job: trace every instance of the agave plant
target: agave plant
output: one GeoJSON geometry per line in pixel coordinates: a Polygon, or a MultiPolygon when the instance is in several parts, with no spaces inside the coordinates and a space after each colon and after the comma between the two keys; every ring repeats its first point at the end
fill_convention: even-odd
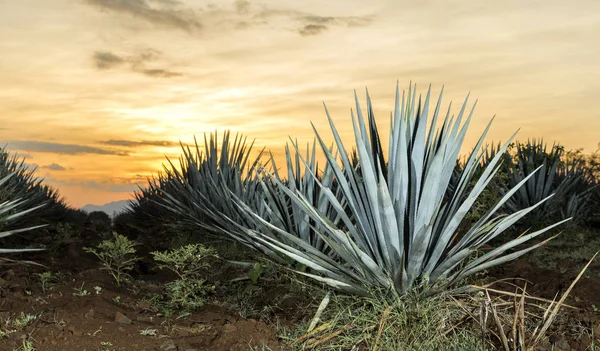
{"type": "MultiPolygon", "coordinates": [[[[8,224],[30,213],[39,209],[45,205],[43,204],[38,205],[25,210],[16,210],[22,205],[28,201],[17,199],[16,200],[0,202],[0,231],[8,224]]],[[[1,231],[0,232],[0,238],[4,238],[15,234],[43,227],[46,225],[38,225],[25,228],[1,231]]],[[[15,174],[10,174],[0,179],[0,190],[10,190],[8,187],[9,181],[15,174]]],[[[0,254],[7,253],[12,253],[30,251],[38,251],[41,249],[12,249],[0,248],[0,254]]]]}
{"type": "MultiPolygon", "coordinates": [[[[56,189],[44,183],[42,179],[35,176],[35,167],[33,169],[26,164],[24,158],[19,159],[16,154],[11,155],[5,148],[0,147],[0,178],[13,174],[0,191],[0,202],[6,201],[10,199],[18,198],[22,199],[18,209],[25,209],[43,202],[47,204],[44,207],[36,211],[36,221],[50,223],[64,220],[72,209],[67,205],[65,200],[61,197],[56,189]]],[[[13,220],[12,225],[16,226],[25,225],[23,218],[13,220]]]]}
{"type": "Polygon", "coordinates": [[[226,130],[219,148],[217,132],[211,133],[210,137],[204,136],[204,153],[195,139],[195,151],[182,145],[183,153],[178,166],[168,159],[168,165],[164,165],[164,174],[160,181],[160,186],[152,186],[157,195],[152,201],[176,216],[180,222],[192,224],[204,230],[206,234],[225,239],[233,238],[243,244],[262,251],[262,246],[246,240],[244,233],[226,231],[223,226],[224,219],[241,222],[245,219],[238,214],[238,209],[232,201],[228,201],[234,193],[256,212],[262,213],[263,203],[262,186],[254,177],[262,152],[256,157],[251,159],[253,143],[248,145],[243,135],[237,134],[234,139],[230,139],[230,132],[226,130]]]}
{"type": "MultiPolygon", "coordinates": [[[[235,201],[241,201],[257,215],[287,233],[293,233],[295,239],[291,240],[278,236],[277,232],[271,230],[264,232],[294,247],[294,240],[300,240],[327,254],[335,254],[317,232],[322,229],[310,220],[309,216],[273,181],[266,179],[260,181],[254,176],[259,164],[259,157],[248,163],[251,147],[244,147],[245,143],[238,135],[231,146],[228,132],[225,132],[220,152],[216,145],[217,135],[211,134],[209,143],[205,134],[205,143],[206,157],[197,146],[195,154],[188,149],[183,149],[184,154],[178,167],[171,162],[167,169],[167,177],[172,180],[170,188],[163,187],[161,192],[165,195],[157,202],[178,215],[220,237],[232,238],[245,245],[265,253],[275,261],[285,264],[284,257],[253,239],[246,231],[238,228],[263,229],[263,224],[247,218],[246,214],[241,212],[235,201]]],[[[334,223],[341,223],[341,218],[329,204],[328,196],[321,191],[317,181],[329,187],[336,188],[332,169],[327,166],[321,171],[316,160],[316,140],[311,149],[307,147],[305,158],[301,155],[297,142],[292,141],[286,148],[287,179],[280,175],[272,154],[267,165],[272,165],[273,175],[280,184],[284,184],[288,189],[301,192],[334,223]]],[[[262,165],[261,172],[268,173],[267,169],[262,165]]]]}
{"type": "Polygon", "coordinates": [[[588,201],[593,187],[586,180],[586,173],[581,158],[565,160],[564,147],[555,143],[549,151],[546,144],[541,140],[528,140],[526,144],[517,142],[515,149],[514,161],[508,164],[509,187],[519,183],[536,169],[540,168],[535,177],[531,177],[526,183],[515,195],[507,201],[506,206],[511,211],[516,211],[533,205],[551,194],[556,194],[553,198],[542,205],[534,212],[536,218],[548,220],[554,217],[565,218],[582,216],[589,211],[588,201]]]}
{"type": "MultiPolygon", "coordinates": [[[[342,221],[337,224],[298,189],[291,189],[276,176],[257,178],[262,182],[274,182],[310,219],[315,231],[336,255],[328,255],[256,213],[243,200],[234,196],[235,202],[247,219],[241,222],[224,220],[223,228],[244,233],[247,238],[310,268],[311,272],[298,272],[339,289],[365,296],[372,289],[382,289],[402,294],[419,282],[445,289],[478,272],[514,259],[532,250],[546,241],[521,250],[517,247],[564,222],[560,222],[506,243],[476,258],[471,255],[550,197],[546,197],[537,203],[506,216],[494,216],[499,208],[535,173],[530,174],[508,192],[465,233],[457,232],[459,224],[499,168],[497,164],[515,135],[510,138],[490,161],[474,185],[470,186],[483,154],[471,153],[449,199],[446,195],[475,104],[461,127],[468,101],[468,96],[455,120],[449,108],[441,128],[436,128],[440,113],[442,92],[434,109],[430,127],[427,132],[430,95],[429,89],[424,104],[416,101],[416,94],[412,86],[401,98],[397,87],[387,158],[384,153],[368,92],[367,97],[368,118],[366,122],[355,92],[356,114],[351,113],[359,162],[359,167],[353,167],[346,148],[326,108],[326,112],[341,164],[313,125],[317,139],[341,192],[341,198],[333,193],[328,185],[320,181],[316,174],[308,173],[342,221]]],[[[479,150],[491,125],[491,120],[475,147],[479,150]]],[[[264,202],[274,212],[277,203],[264,202]]]]}
{"type": "Polygon", "coordinates": [[[128,201],[128,204],[124,210],[114,218],[114,224],[123,230],[127,231],[133,229],[142,233],[156,232],[163,229],[175,220],[174,215],[158,203],[163,196],[162,191],[170,187],[171,181],[164,173],[160,172],[156,176],[148,177],[146,187],[141,187],[133,193],[134,199],[128,201]]]}

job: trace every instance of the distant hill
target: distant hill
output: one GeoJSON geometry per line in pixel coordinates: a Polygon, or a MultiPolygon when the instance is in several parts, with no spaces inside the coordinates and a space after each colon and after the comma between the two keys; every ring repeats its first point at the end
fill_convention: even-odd
{"type": "Polygon", "coordinates": [[[117,213],[122,212],[128,206],[129,200],[122,200],[120,201],[112,202],[102,205],[95,205],[87,204],[80,209],[89,213],[96,211],[101,211],[107,213],[112,218],[116,212],[117,213]]]}

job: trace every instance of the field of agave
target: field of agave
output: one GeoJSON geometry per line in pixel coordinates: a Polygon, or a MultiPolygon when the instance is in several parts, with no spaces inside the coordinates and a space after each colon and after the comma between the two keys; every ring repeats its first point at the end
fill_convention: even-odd
{"type": "MultiPolygon", "coordinates": [[[[167,160],[162,171],[135,193],[128,210],[111,219],[69,208],[54,189],[42,184],[21,162],[2,149],[0,168],[0,236],[3,240],[1,264],[11,268],[0,275],[0,288],[11,309],[0,306],[1,336],[11,341],[12,348],[50,350],[68,348],[52,334],[19,331],[15,324],[18,302],[10,302],[11,294],[27,284],[11,284],[11,279],[40,268],[29,261],[44,262],[49,277],[68,261],[79,275],[54,283],[57,291],[74,288],[66,282],[95,281],[99,265],[113,277],[94,286],[113,298],[88,303],[116,315],[114,340],[102,340],[95,331],[71,333],[72,343],[91,350],[201,349],[470,350],[596,349],[600,318],[595,301],[600,285],[593,284],[599,271],[592,261],[600,247],[596,218],[600,215],[600,155],[566,150],[556,143],[550,148],[541,140],[515,141],[516,133],[497,145],[484,142],[491,120],[475,146],[464,158],[460,154],[475,106],[465,100],[456,116],[443,110],[442,93],[434,102],[429,89],[423,97],[412,85],[405,93],[396,88],[395,107],[388,124],[389,140],[382,140],[368,93],[364,111],[358,96],[350,119],[355,133],[353,146],[345,145],[325,107],[330,133],[315,128],[315,142],[303,150],[293,138],[285,147],[285,165],[278,164],[268,149],[257,153],[244,136],[212,133],[194,147],[183,146],[179,161],[167,160]],[[236,315],[235,321],[206,317],[216,305],[227,310],[218,313],[236,315]],[[144,316],[120,326],[120,314],[144,316]],[[131,301],[128,307],[113,299],[128,295],[131,301]],[[153,332],[129,331],[147,323],[153,332]],[[13,265],[25,259],[30,265],[13,265]]],[[[40,298],[59,311],[43,287],[40,298]]],[[[70,299],[85,298],[83,286],[70,299]]],[[[47,305],[38,310],[49,314],[47,305]]]]}

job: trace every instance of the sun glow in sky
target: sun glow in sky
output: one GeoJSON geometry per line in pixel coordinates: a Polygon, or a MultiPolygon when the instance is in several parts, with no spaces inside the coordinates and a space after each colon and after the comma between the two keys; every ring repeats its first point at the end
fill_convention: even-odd
{"type": "Polygon", "coordinates": [[[61,192],[72,205],[99,204],[129,198],[136,185],[160,169],[166,155],[176,159],[180,153],[179,141],[192,142],[194,136],[215,130],[241,132],[280,156],[289,135],[303,143],[313,140],[312,121],[323,134],[329,136],[322,104],[326,103],[345,139],[352,142],[351,112],[354,88],[364,103],[364,87],[368,87],[382,129],[387,126],[397,79],[403,89],[413,80],[422,94],[431,83],[435,98],[444,84],[444,106],[452,100],[456,113],[467,93],[479,100],[465,146],[472,147],[491,117],[497,115],[487,141],[503,141],[519,128],[518,140],[541,136],[550,143],[556,140],[570,149],[596,150],[600,135],[600,47],[597,42],[600,31],[600,0],[473,1],[459,0],[383,1],[272,0],[268,1],[132,0],[7,0],[0,3],[0,145],[27,157],[27,162],[38,166],[38,174],[61,192]]]}

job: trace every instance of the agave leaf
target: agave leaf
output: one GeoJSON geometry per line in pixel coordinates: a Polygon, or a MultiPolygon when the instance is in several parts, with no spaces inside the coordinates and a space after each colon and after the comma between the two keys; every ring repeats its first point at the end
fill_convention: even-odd
{"type": "Polygon", "coordinates": [[[321,282],[326,284],[334,288],[353,294],[361,296],[369,296],[369,291],[365,289],[359,287],[358,285],[345,283],[341,281],[308,273],[299,271],[294,271],[297,273],[321,282]]]}
{"type": "Polygon", "coordinates": [[[9,230],[1,232],[0,233],[0,238],[8,237],[9,236],[15,234],[33,230],[36,229],[42,228],[48,226],[46,225],[35,225],[37,226],[33,226],[26,228],[24,228],[9,230]]]}
{"type": "Polygon", "coordinates": [[[465,273],[462,273],[461,276],[467,276],[469,271],[474,268],[483,264],[491,259],[496,257],[500,254],[532,239],[561,224],[571,219],[566,219],[552,225],[542,229],[526,235],[523,235],[516,239],[510,241],[496,248],[467,264],[464,268],[465,273]]]}
{"type": "MultiPolygon", "coordinates": [[[[557,237],[559,235],[556,235],[539,243],[530,246],[524,249],[519,250],[510,254],[505,255],[475,266],[468,271],[460,272],[451,280],[450,285],[474,274],[495,266],[509,262],[531,251],[544,245],[551,240],[557,237]]],[[[544,232],[546,231],[551,228],[546,228],[542,231],[544,232]]],[[[539,235],[543,233],[539,233],[539,235]]],[[[502,251],[505,252],[506,250],[502,251]]]]}
{"type": "Polygon", "coordinates": [[[356,123],[353,123],[355,127],[356,139],[359,156],[361,160],[369,160],[366,162],[361,162],[364,187],[367,193],[367,202],[366,211],[360,214],[366,221],[370,222],[366,228],[368,241],[371,241],[372,245],[382,257],[384,259],[380,263],[391,269],[391,263],[390,252],[387,247],[386,237],[381,222],[381,214],[379,213],[377,176],[369,154],[364,144],[356,127],[356,123]]]}

